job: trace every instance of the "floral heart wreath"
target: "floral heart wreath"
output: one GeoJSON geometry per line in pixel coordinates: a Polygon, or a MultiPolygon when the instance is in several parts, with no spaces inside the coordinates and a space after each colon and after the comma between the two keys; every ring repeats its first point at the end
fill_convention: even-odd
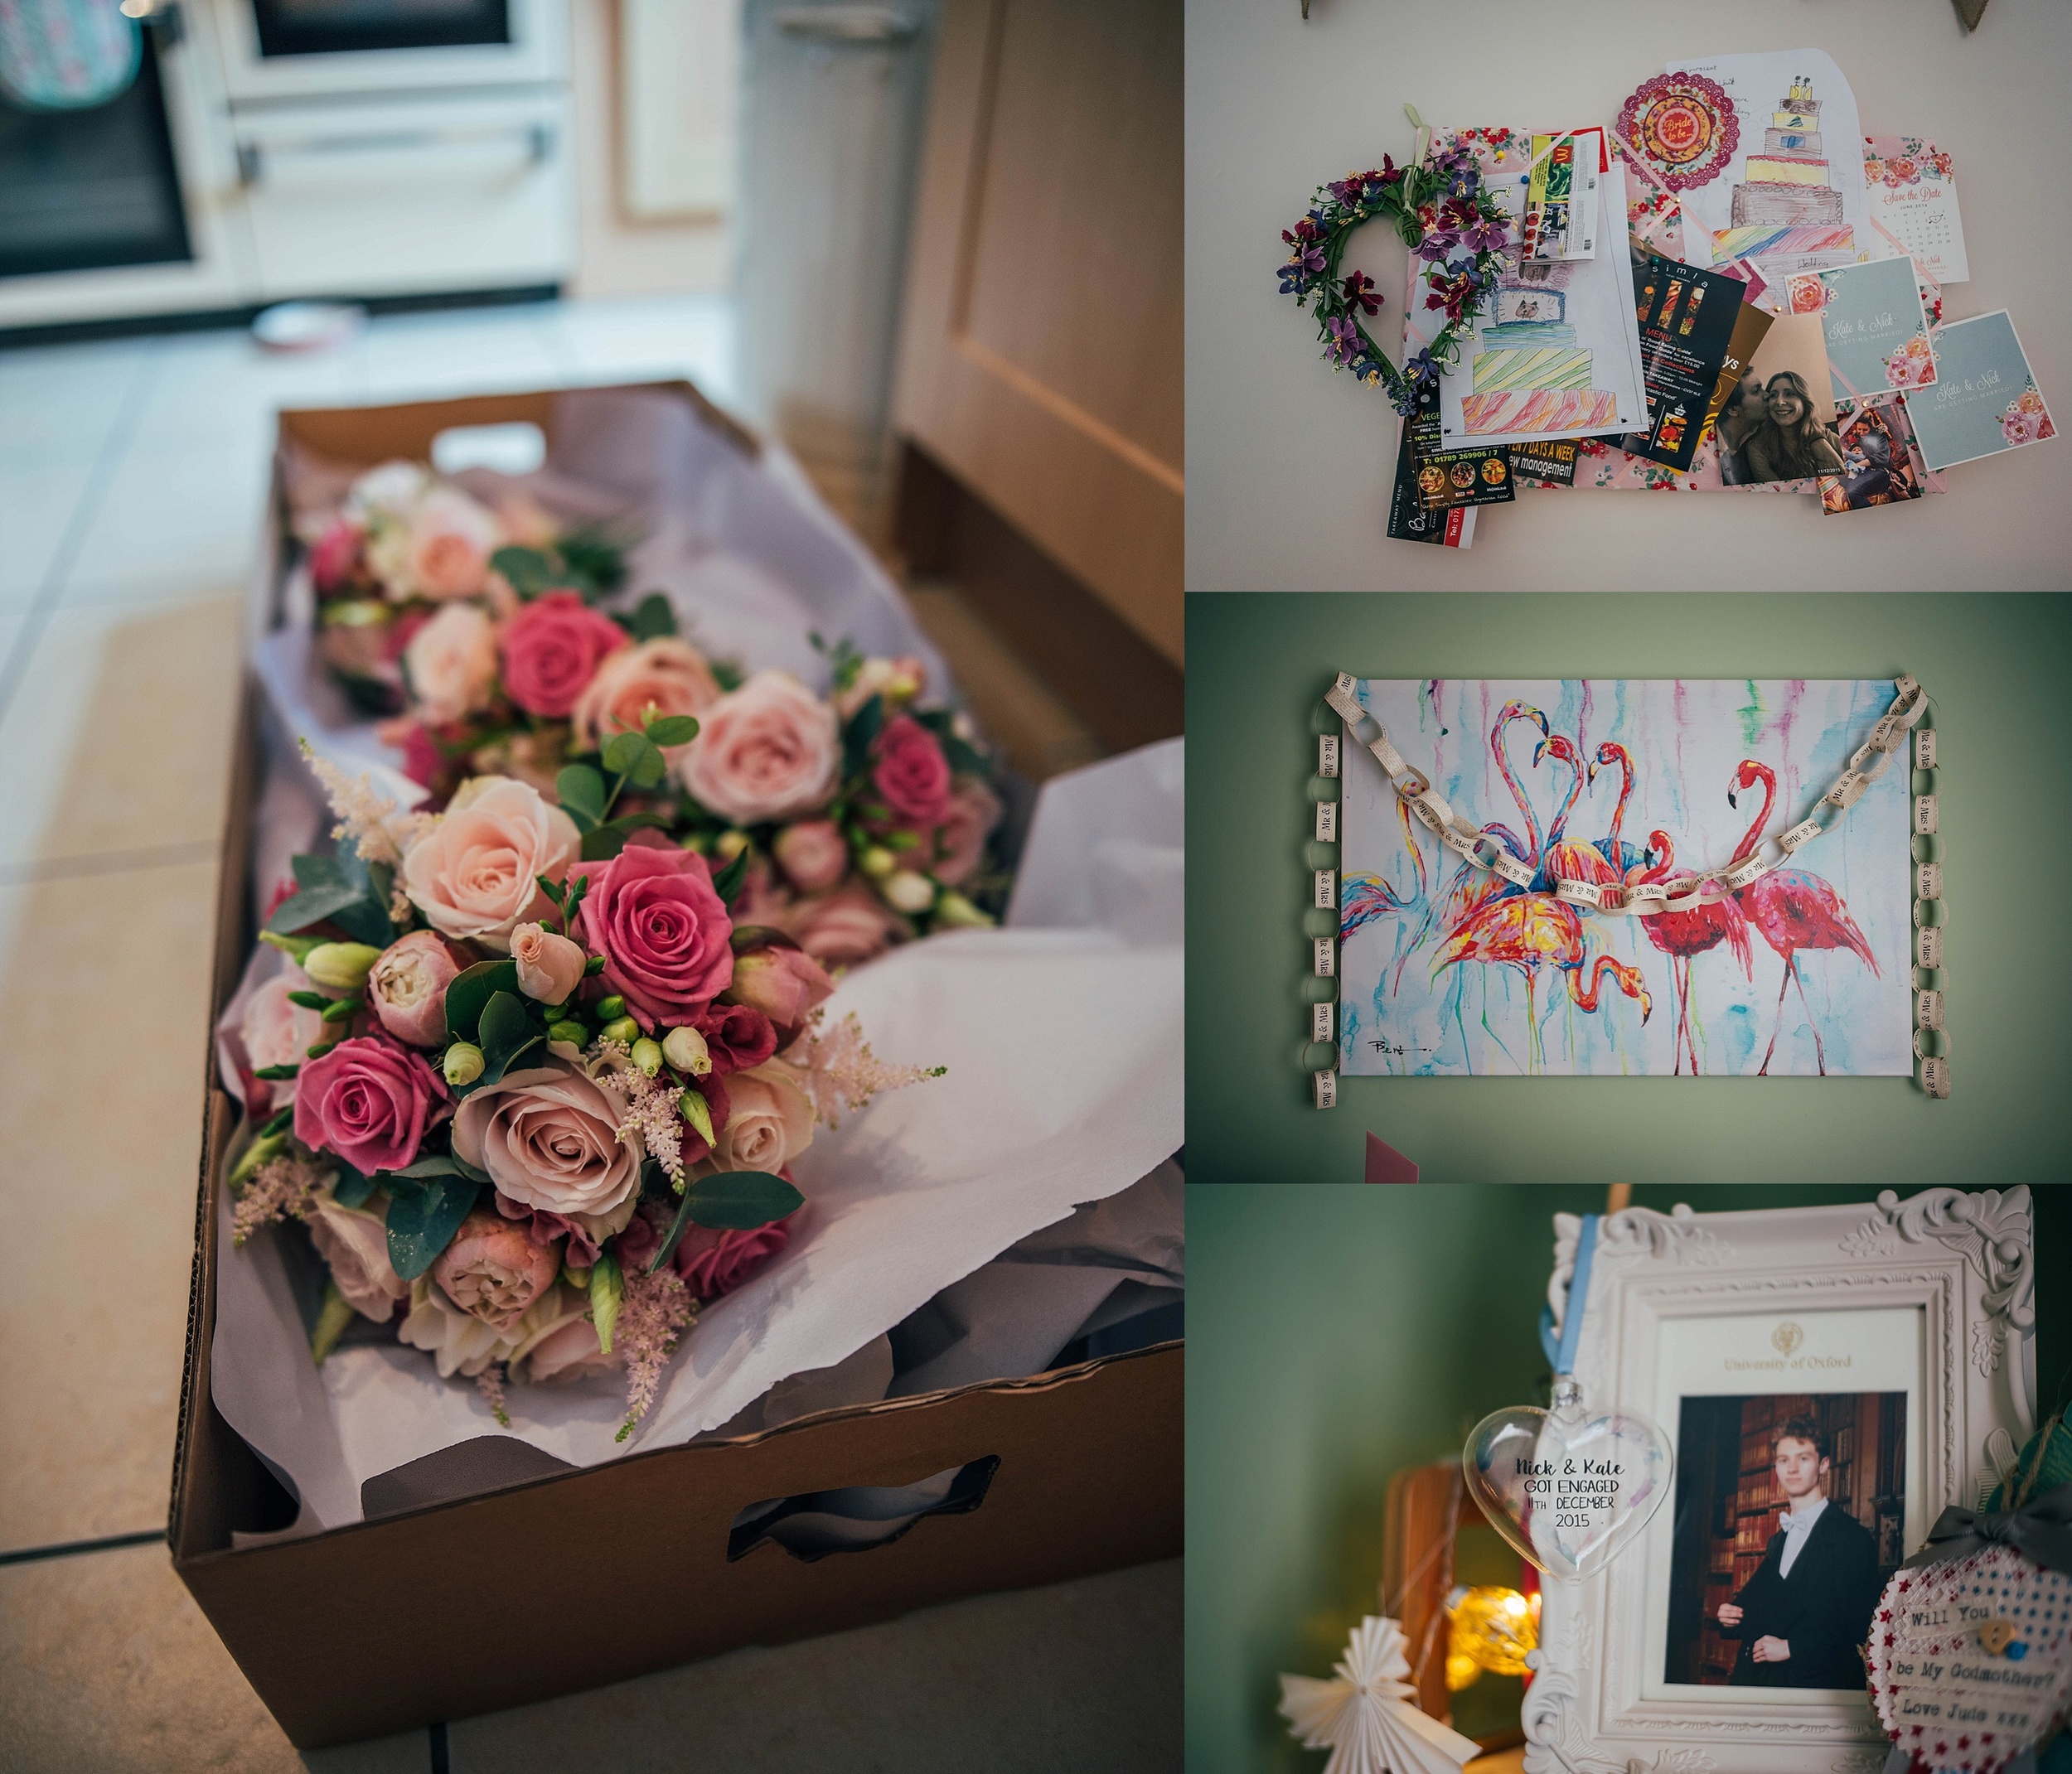
{"type": "Polygon", "coordinates": [[[1460,341],[1497,280],[1510,234],[1510,219],[1486,184],[1468,138],[1489,133],[1464,131],[1437,136],[1421,159],[1400,168],[1385,154],[1382,167],[1319,186],[1306,216],[1282,234],[1290,255],[1280,269],[1280,292],[1295,295],[1298,306],[1313,305],[1327,361],[1387,390],[1398,413],[1411,416],[1436,389],[1439,378],[1460,356],[1460,341]],[[1390,219],[1402,240],[1425,264],[1426,307],[1445,310],[1446,324],[1434,341],[1395,368],[1360,322],[1378,313],[1382,299],[1372,279],[1357,270],[1341,277],[1340,264],[1350,235],[1366,222],[1390,219]]]}

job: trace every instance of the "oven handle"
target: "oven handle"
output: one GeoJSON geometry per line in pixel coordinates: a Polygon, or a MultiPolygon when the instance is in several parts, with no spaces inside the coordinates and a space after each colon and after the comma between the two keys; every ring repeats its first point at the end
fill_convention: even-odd
{"type": "Polygon", "coordinates": [[[269,157],[306,155],[313,157],[470,144],[515,138],[525,143],[527,160],[533,164],[542,164],[554,154],[557,134],[550,123],[535,123],[490,129],[472,130],[401,130],[312,138],[264,147],[249,142],[237,144],[236,155],[240,184],[248,189],[262,182],[269,157]]]}
{"type": "Polygon", "coordinates": [[[916,36],[921,27],[913,16],[887,7],[861,5],[801,6],[783,7],[774,13],[773,21],[780,34],[830,46],[878,47],[903,44],[916,36]]]}

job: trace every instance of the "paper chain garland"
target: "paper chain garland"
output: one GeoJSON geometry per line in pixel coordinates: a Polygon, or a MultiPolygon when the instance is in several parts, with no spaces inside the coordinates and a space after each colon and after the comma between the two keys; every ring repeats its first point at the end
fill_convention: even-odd
{"type": "Polygon", "coordinates": [[[1382,384],[1400,414],[1415,414],[1425,394],[1435,392],[1441,371],[1459,361],[1461,340],[1495,283],[1511,221],[1482,181],[1475,157],[1455,137],[1401,168],[1384,154],[1382,167],[1319,186],[1306,216],[1282,234],[1290,255],[1280,268],[1280,290],[1314,310],[1327,360],[1363,382],[1382,384]],[[1360,316],[1377,314],[1383,301],[1372,281],[1358,270],[1340,278],[1341,263],[1350,235],[1368,220],[1387,218],[1413,254],[1426,262],[1427,307],[1445,309],[1448,321],[1432,343],[1396,369],[1362,325],[1360,316]]]}
{"type": "MultiPolygon", "coordinates": [[[[1949,1088],[1942,952],[1941,849],[1936,783],[1937,732],[1917,726],[1927,708],[1927,692],[1909,674],[1895,679],[1895,699],[1804,820],[1774,838],[1765,838],[1749,856],[1673,883],[1603,884],[1550,875],[1553,897],[1586,915],[1646,917],[1716,904],[1790,861],[1794,853],[1837,824],[1881,775],[1913,732],[1915,769],[1931,776],[1929,792],[1913,795],[1916,1003],[1913,1044],[1921,1087],[1931,1097],[1947,1098],[1949,1088]],[[1763,853],[1773,843],[1779,853],[1772,859],[1763,853]]],[[[1384,729],[1357,700],[1357,678],[1340,672],[1324,698],[1356,739],[1363,722],[1374,726],[1375,737],[1361,742],[1375,757],[1411,813],[1466,863],[1528,890],[1536,871],[1457,813],[1397,751],[1384,729]]],[[[1336,1045],[1335,1004],[1329,999],[1312,1003],[1310,1045],[1336,1045]]],[[[1315,801],[1315,842],[1336,845],[1340,840],[1339,800],[1315,801]]],[[[1314,868],[1313,907],[1339,914],[1338,870],[1314,868]]],[[[1336,979],[1337,935],[1313,938],[1313,971],[1319,979],[1336,979]]],[[[1340,776],[1340,739],[1328,733],[1319,737],[1318,776],[1334,781],[1340,776]]],[[[1336,1106],[1336,1055],[1332,1066],[1312,1070],[1314,1102],[1319,1109],[1336,1106]]]]}

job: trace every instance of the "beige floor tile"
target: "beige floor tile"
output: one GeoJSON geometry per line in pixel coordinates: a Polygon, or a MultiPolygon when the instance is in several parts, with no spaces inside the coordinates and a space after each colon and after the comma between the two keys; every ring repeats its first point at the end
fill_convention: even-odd
{"type": "Polygon", "coordinates": [[[0,1569],[0,1765],[13,1774],[424,1774],[430,1762],[423,1732],[303,1756],[289,1744],[172,1571],[164,1546],[149,1545],[0,1569]]]}
{"type": "Polygon", "coordinates": [[[26,673],[0,723],[0,869],[18,873],[22,863],[212,843],[220,836],[240,678],[240,600],[220,596],[201,602],[139,609],[119,605],[57,611],[35,639],[26,673]]]}
{"type": "Polygon", "coordinates": [[[1072,1770],[1141,1774],[1180,1767],[1182,1567],[1176,1559],[1040,1589],[976,1598],[909,1615],[897,1622],[787,1646],[751,1649],[581,1695],[453,1724],[448,1731],[453,1774],[520,1774],[605,1764],[628,1774],[693,1767],[872,1774],[1072,1770]],[[608,1731],[615,1754],[599,1757],[608,1731]]]}
{"type": "Polygon", "coordinates": [[[162,348],[155,341],[130,338],[0,352],[0,476],[17,468],[59,462],[91,463],[99,458],[133,391],[145,361],[162,348]]]}
{"type": "Polygon", "coordinates": [[[0,1076],[0,1249],[8,1252],[8,1285],[0,1291],[0,1344],[7,1361],[5,1459],[0,1459],[0,1548],[16,1549],[146,1530],[164,1524],[186,1328],[212,939],[215,865],[203,863],[0,887],[0,996],[15,1029],[41,1031],[40,1039],[12,1041],[0,1076]]]}
{"type": "Polygon", "coordinates": [[[1020,657],[1003,637],[949,585],[924,581],[908,585],[906,592],[921,624],[942,652],[975,720],[1018,771],[1036,781],[1097,761],[1107,752],[1100,739],[1020,657]]]}

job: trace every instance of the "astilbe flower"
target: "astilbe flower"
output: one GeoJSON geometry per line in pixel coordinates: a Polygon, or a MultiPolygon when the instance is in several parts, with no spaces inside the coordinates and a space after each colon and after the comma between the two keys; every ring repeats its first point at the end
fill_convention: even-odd
{"type": "MultiPolygon", "coordinates": [[[[629,1056],[617,1071],[614,1083],[627,1097],[627,1114],[616,1132],[622,1143],[637,1134],[648,1155],[654,1158],[675,1185],[680,1187],[685,1170],[680,1146],[685,1123],[679,1105],[680,1089],[666,1072],[651,1079],[631,1063],[629,1056]]],[[[622,1056],[627,1051],[621,1043],[603,1043],[607,1051],[615,1047],[622,1056]]]]}
{"type": "Polygon", "coordinates": [[[682,1279],[666,1265],[652,1273],[637,1269],[625,1274],[622,1301],[612,1335],[614,1346],[624,1351],[627,1393],[627,1415],[615,1439],[623,1441],[651,1405],[664,1369],[682,1333],[695,1322],[698,1309],[682,1279]]]}
{"type": "Polygon", "coordinates": [[[500,1426],[508,1428],[511,1425],[506,1400],[506,1366],[501,1362],[491,1362],[476,1376],[477,1389],[481,1395],[488,1404],[500,1426]]]}
{"type": "Polygon", "coordinates": [[[824,1029],[825,1011],[816,1010],[807,1030],[781,1058],[799,1075],[795,1080],[813,1103],[817,1119],[831,1129],[838,1125],[837,1105],[853,1113],[865,1107],[877,1094],[945,1075],[946,1066],[888,1066],[875,1058],[856,1014],[851,1012],[830,1029],[824,1029]]]}
{"type": "Polygon", "coordinates": [[[279,1219],[306,1217],[313,1208],[313,1195],[328,1182],[330,1174],[304,1153],[289,1148],[268,1161],[248,1180],[238,1195],[233,1208],[232,1242],[239,1248],[255,1232],[279,1219]]]}
{"type": "Polygon", "coordinates": [[[376,790],[369,775],[351,779],[337,766],[317,755],[305,738],[300,743],[303,755],[323,789],[337,819],[331,834],[335,839],[351,839],[364,860],[394,867],[400,864],[403,845],[433,822],[430,815],[401,813],[397,800],[376,790]]]}

